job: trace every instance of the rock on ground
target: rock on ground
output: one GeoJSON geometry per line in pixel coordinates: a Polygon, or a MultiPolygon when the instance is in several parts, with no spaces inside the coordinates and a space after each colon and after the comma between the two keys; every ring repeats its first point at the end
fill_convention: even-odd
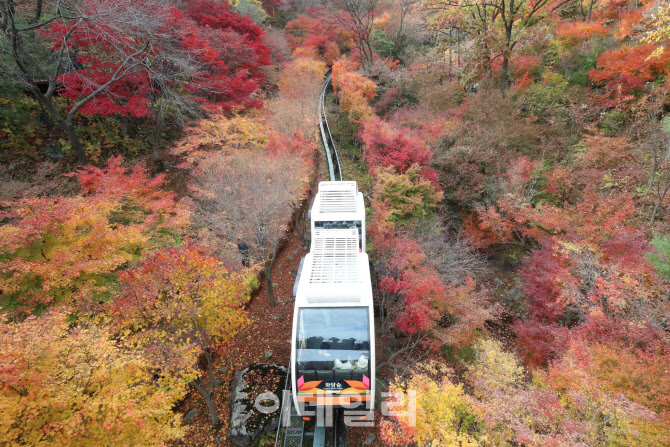
{"type": "MultiPolygon", "coordinates": [[[[270,414],[264,414],[256,409],[255,402],[257,396],[266,392],[274,393],[280,400],[285,382],[287,369],[279,365],[259,363],[254,363],[248,367],[236,372],[230,387],[230,407],[231,413],[228,437],[237,446],[246,447],[252,444],[255,440],[278,427],[280,408],[270,414]]],[[[268,407],[272,406],[273,402],[262,403],[268,407]]]]}

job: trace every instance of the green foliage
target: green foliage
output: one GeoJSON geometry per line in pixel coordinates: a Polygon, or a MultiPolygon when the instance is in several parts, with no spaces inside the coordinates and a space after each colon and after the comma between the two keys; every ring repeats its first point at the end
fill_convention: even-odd
{"type": "Polygon", "coordinates": [[[623,124],[624,120],[624,113],[618,110],[614,110],[605,114],[602,124],[600,129],[602,133],[608,136],[612,136],[620,129],[623,124]]]}
{"type": "Polygon", "coordinates": [[[574,59],[574,65],[565,71],[564,73],[570,85],[580,85],[585,86],[591,83],[587,72],[596,67],[597,59],[604,50],[600,48],[595,48],[587,53],[579,53],[574,59]]]}
{"type": "Polygon", "coordinates": [[[48,132],[40,118],[40,106],[33,98],[20,95],[5,97],[0,97],[0,148],[8,153],[19,154],[32,159],[40,158],[39,149],[49,138],[48,132]]]}
{"type": "MultiPolygon", "coordinates": [[[[39,103],[31,97],[23,95],[0,97],[0,148],[13,157],[24,157],[34,160],[41,159],[45,156],[54,159],[74,156],[71,146],[60,129],[56,127],[50,129],[47,125],[51,119],[40,108],[39,103]]],[[[124,125],[118,117],[97,116],[79,117],[76,123],[76,128],[91,162],[100,163],[110,155],[119,154],[134,156],[141,154],[149,147],[147,135],[139,129],[141,122],[135,119],[124,125]]],[[[54,101],[57,108],[61,109],[66,106],[63,98],[55,98],[54,101]]]]}
{"type": "Polygon", "coordinates": [[[648,253],[647,258],[651,265],[657,270],[658,274],[670,280],[670,236],[664,235],[656,235],[651,241],[651,245],[655,247],[657,252],[655,253],[648,253]]]}
{"type": "Polygon", "coordinates": [[[388,39],[384,31],[376,28],[372,33],[372,41],[373,49],[382,56],[387,57],[393,57],[395,54],[395,46],[394,42],[388,39]]]}
{"type": "Polygon", "coordinates": [[[231,3],[235,11],[240,15],[244,16],[249,15],[256,24],[262,25],[267,18],[267,14],[263,8],[261,3],[257,0],[232,0],[231,3]]]}
{"type": "Polygon", "coordinates": [[[460,360],[467,364],[472,365],[477,361],[477,351],[474,347],[470,346],[466,346],[458,348],[450,344],[446,344],[439,347],[443,358],[449,363],[454,363],[460,360]]]}
{"type": "Polygon", "coordinates": [[[392,168],[379,168],[374,172],[377,179],[377,184],[373,200],[386,204],[389,208],[389,220],[397,224],[407,224],[411,222],[429,218],[433,216],[439,203],[443,197],[442,192],[437,190],[431,182],[421,177],[420,168],[416,164],[402,174],[396,174],[392,168]]]}
{"type": "Polygon", "coordinates": [[[532,111],[539,114],[548,112],[567,103],[567,93],[568,83],[562,75],[550,72],[544,75],[542,82],[532,84],[528,91],[526,100],[532,111]]]}
{"type": "Polygon", "coordinates": [[[670,115],[668,115],[664,117],[661,122],[663,128],[666,133],[670,134],[670,115]]]}
{"type": "MultiPolygon", "coordinates": [[[[148,143],[145,135],[139,134],[131,137],[131,130],[134,134],[134,129],[128,129],[124,127],[118,117],[106,117],[98,115],[83,118],[83,122],[77,125],[77,131],[84,145],[89,161],[94,163],[98,163],[106,159],[109,155],[120,154],[135,156],[141,153],[144,149],[148,147],[148,143]]],[[[71,151],[69,144],[64,147],[64,152],[69,155],[71,151]]]]}

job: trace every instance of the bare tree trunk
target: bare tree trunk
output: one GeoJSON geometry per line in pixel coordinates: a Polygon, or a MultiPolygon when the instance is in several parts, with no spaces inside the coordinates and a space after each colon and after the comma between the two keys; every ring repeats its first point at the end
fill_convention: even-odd
{"type": "Polygon", "coordinates": [[[461,28],[457,27],[457,33],[456,31],[457,37],[456,36],[457,42],[457,62],[456,66],[459,67],[460,67],[460,29],[461,28]]]}
{"type": "Polygon", "coordinates": [[[153,158],[156,160],[162,160],[159,152],[160,146],[160,139],[162,128],[162,126],[157,123],[155,123],[151,131],[150,140],[152,151],[153,158]]]}
{"type": "Polygon", "coordinates": [[[588,15],[587,19],[587,23],[590,23],[591,17],[592,16],[592,12],[594,0],[590,0],[589,7],[588,15]]]}
{"type": "Polygon", "coordinates": [[[77,133],[74,123],[74,116],[70,114],[67,118],[63,118],[51,101],[50,98],[46,98],[39,90],[38,86],[34,86],[30,89],[35,99],[36,99],[43,109],[45,109],[54,121],[59,124],[64,131],[65,131],[72,148],[76,155],[78,164],[82,166],[89,164],[85,150],[77,133]]]}
{"type": "Polygon", "coordinates": [[[506,56],[504,56],[502,65],[501,70],[500,88],[504,96],[504,92],[507,86],[507,78],[508,72],[509,58],[506,56]]]}
{"type": "Polygon", "coordinates": [[[78,164],[82,166],[88,164],[87,156],[85,150],[77,133],[73,120],[69,119],[63,120],[63,127],[68,137],[71,146],[76,155],[78,164]]]}
{"type": "Polygon", "coordinates": [[[36,1],[35,16],[35,22],[38,22],[40,19],[42,15],[43,4],[43,0],[38,0],[36,1]]]}
{"type": "MultiPolygon", "coordinates": [[[[514,22],[513,19],[513,14],[510,14],[510,19],[505,22],[505,47],[503,51],[503,61],[501,69],[501,76],[500,85],[501,91],[504,95],[507,84],[507,80],[509,63],[509,59],[511,55],[514,45],[512,41],[512,34],[514,22]]],[[[513,13],[514,2],[512,1],[510,5],[513,13]]]]}
{"type": "Polygon", "coordinates": [[[218,417],[217,412],[212,400],[211,395],[211,391],[207,388],[211,388],[211,384],[209,387],[205,387],[201,379],[199,378],[195,380],[190,382],[188,384],[198,391],[202,396],[207,406],[210,416],[210,421],[212,425],[217,425],[220,421],[218,417]]]}
{"type": "Polygon", "coordinates": [[[210,348],[206,348],[203,352],[207,361],[207,366],[208,382],[206,387],[202,376],[188,383],[201,394],[204,399],[208,409],[210,417],[210,421],[212,425],[217,425],[220,421],[217,414],[216,408],[213,403],[212,398],[213,367],[212,352],[210,348]]]}
{"type": "Polygon", "coordinates": [[[658,174],[658,181],[656,188],[657,201],[651,216],[649,224],[653,225],[657,214],[670,188],[670,143],[666,143],[667,147],[666,146],[665,156],[662,162],[664,166],[664,175],[658,174]]]}

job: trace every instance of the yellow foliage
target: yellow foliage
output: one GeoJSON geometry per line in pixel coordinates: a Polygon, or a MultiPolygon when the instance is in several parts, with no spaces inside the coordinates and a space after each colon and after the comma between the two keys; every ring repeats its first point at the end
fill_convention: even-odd
{"type": "Polygon", "coordinates": [[[447,378],[445,368],[435,363],[430,363],[420,367],[407,381],[393,383],[388,390],[393,393],[402,393],[405,397],[403,405],[388,407],[393,412],[412,412],[411,393],[416,393],[416,402],[415,425],[411,424],[412,419],[401,415],[391,416],[393,421],[383,421],[380,436],[387,445],[405,446],[410,445],[442,447],[475,447],[479,445],[476,439],[468,432],[474,422],[474,415],[461,385],[455,385],[447,378]]]}
{"type": "Polygon", "coordinates": [[[384,29],[389,23],[391,19],[391,16],[386,12],[385,11],[382,15],[378,16],[373,19],[373,27],[377,29],[384,29]]]}
{"type": "Polygon", "coordinates": [[[243,308],[257,282],[254,269],[236,273],[229,273],[219,260],[202,252],[200,247],[188,245],[163,250],[131,269],[120,274],[122,291],[114,304],[118,332],[129,334],[127,341],[144,350],[154,366],[176,383],[184,384],[199,376],[197,361],[199,355],[231,340],[248,321],[247,314],[243,308]]]}
{"type": "Polygon", "coordinates": [[[0,322],[0,365],[0,437],[0,445],[14,445],[63,447],[115,445],[157,446],[182,437],[179,417],[173,413],[172,406],[185,395],[185,387],[168,386],[160,381],[153,381],[144,359],[136,353],[125,352],[116,346],[105,329],[94,325],[70,328],[64,311],[56,311],[41,318],[31,317],[21,323],[0,322]]]}
{"type": "Polygon", "coordinates": [[[524,372],[524,368],[520,365],[515,355],[504,351],[502,345],[499,341],[492,339],[485,339],[479,341],[474,345],[477,352],[477,360],[475,364],[469,367],[468,376],[469,380],[474,383],[476,394],[481,396],[486,393],[486,389],[499,388],[504,388],[519,385],[522,380],[524,372]]]}
{"type": "Polygon", "coordinates": [[[252,114],[238,115],[229,118],[223,115],[214,115],[206,119],[201,120],[195,125],[187,129],[187,136],[178,143],[173,150],[173,154],[184,155],[190,163],[196,163],[207,157],[210,152],[220,152],[229,153],[233,151],[261,147],[265,146],[268,142],[269,138],[263,118],[252,114]]]}
{"type": "MultiPolygon", "coordinates": [[[[670,40],[670,3],[660,1],[658,4],[658,8],[652,16],[653,22],[650,33],[645,36],[642,40],[649,43],[658,43],[670,40]]],[[[664,51],[664,46],[659,46],[654,51],[648,58],[648,59],[660,57],[660,56],[664,51]]]]}

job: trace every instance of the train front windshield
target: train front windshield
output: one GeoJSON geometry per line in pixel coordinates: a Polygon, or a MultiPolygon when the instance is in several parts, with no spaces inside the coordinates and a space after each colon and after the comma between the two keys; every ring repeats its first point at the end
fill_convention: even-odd
{"type": "Polygon", "coordinates": [[[351,307],[347,308],[303,308],[299,310],[297,329],[296,360],[296,377],[298,394],[341,394],[346,393],[369,394],[370,386],[370,352],[369,309],[365,307],[351,307]]]}

